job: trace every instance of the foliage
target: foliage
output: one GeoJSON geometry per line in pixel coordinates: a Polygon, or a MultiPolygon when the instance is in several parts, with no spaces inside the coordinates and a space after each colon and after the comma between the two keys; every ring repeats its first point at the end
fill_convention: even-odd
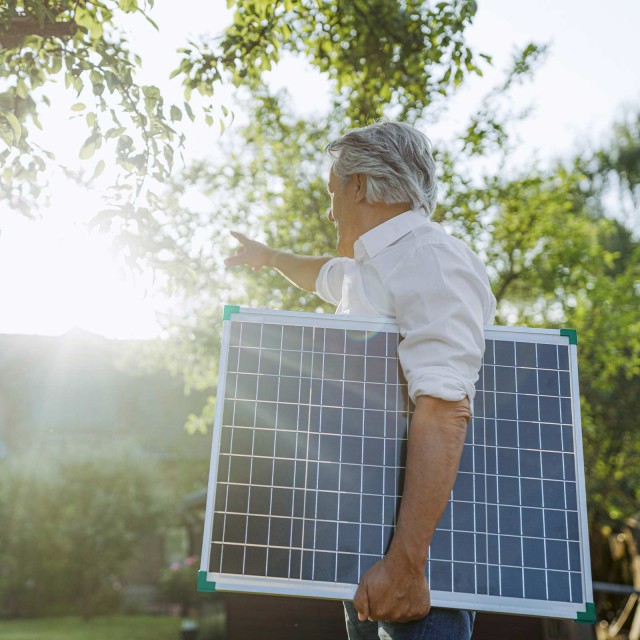
{"type": "Polygon", "coordinates": [[[199,558],[196,556],[189,556],[181,562],[173,563],[169,568],[165,570],[161,578],[160,586],[165,596],[170,603],[180,604],[183,616],[187,615],[192,607],[199,601],[202,600],[202,595],[197,592],[196,588],[199,565],[199,558]]]}
{"type": "Polygon", "coordinates": [[[285,0],[274,2],[262,1],[230,3],[235,10],[232,23],[216,49],[206,41],[183,50],[183,59],[174,73],[183,75],[187,94],[194,89],[211,96],[213,84],[228,76],[237,85],[260,85],[265,71],[270,70],[285,52],[301,56],[334,81],[336,106],[345,105],[345,122],[355,124],[379,117],[391,107],[401,119],[414,119],[439,95],[447,95],[470,73],[481,74],[472,52],[465,44],[464,32],[476,13],[477,3],[473,0],[442,1],[436,4],[419,0],[400,2],[385,0],[341,2],[312,0],[285,0]]]}
{"type": "MultiPolygon", "coordinates": [[[[123,197],[130,207],[140,193],[148,176],[160,180],[171,172],[175,148],[182,143],[173,123],[182,118],[182,110],[175,105],[165,105],[158,87],[136,84],[135,74],[142,62],[127,43],[120,23],[126,21],[126,14],[142,14],[153,25],[146,12],[153,2],[140,6],[136,0],[122,0],[110,3],[63,0],[53,3],[46,0],[0,1],[0,81],[0,163],[4,168],[0,178],[0,193],[12,206],[30,214],[44,185],[42,176],[53,157],[51,150],[41,149],[31,138],[30,127],[42,128],[39,117],[43,109],[50,104],[49,92],[53,82],[60,80],[77,98],[70,115],[84,119],[88,135],[79,152],[81,160],[89,160],[102,147],[114,158],[121,172],[113,192],[123,197]]],[[[92,179],[101,174],[105,167],[105,159],[100,159],[94,167],[92,179]]]]}
{"type": "Polygon", "coordinates": [[[116,449],[92,453],[70,451],[56,457],[46,458],[32,456],[5,462],[0,469],[0,519],[4,525],[0,529],[0,615],[14,617],[49,614],[76,613],[88,617],[103,610],[113,610],[119,603],[118,574],[143,537],[157,529],[162,501],[157,489],[155,475],[148,460],[116,449]]]}
{"type": "Polygon", "coordinates": [[[0,640],[65,640],[110,640],[117,639],[136,640],[174,640],[179,637],[180,623],[179,619],[159,616],[111,616],[107,617],[97,617],[89,621],[76,618],[68,618],[60,617],[23,621],[18,620],[6,621],[0,621],[0,640]]]}

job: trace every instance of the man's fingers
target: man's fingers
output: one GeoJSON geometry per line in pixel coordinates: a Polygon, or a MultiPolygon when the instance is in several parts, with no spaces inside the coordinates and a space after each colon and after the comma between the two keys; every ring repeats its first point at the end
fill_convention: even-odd
{"type": "Polygon", "coordinates": [[[365,621],[369,619],[370,612],[367,592],[365,583],[361,583],[358,588],[354,597],[353,603],[358,613],[358,617],[360,621],[365,621]]]}
{"type": "Polygon", "coordinates": [[[241,264],[245,264],[245,252],[244,251],[234,256],[227,257],[224,262],[226,267],[239,265],[241,264]]]}
{"type": "Polygon", "coordinates": [[[244,245],[248,244],[248,243],[252,241],[245,235],[239,232],[235,231],[230,231],[230,233],[233,237],[244,245]]]}

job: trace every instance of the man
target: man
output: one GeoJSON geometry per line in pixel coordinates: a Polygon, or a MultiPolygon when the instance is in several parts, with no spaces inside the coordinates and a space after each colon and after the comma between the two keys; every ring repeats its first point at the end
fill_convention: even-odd
{"type": "Polygon", "coordinates": [[[349,639],[419,639],[457,640],[471,637],[473,613],[448,609],[431,609],[425,569],[429,544],[454,484],[470,415],[470,406],[484,348],[483,324],[492,324],[496,306],[483,264],[464,243],[449,236],[439,225],[428,220],[436,205],[437,184],[430,143],[423,134],[407,124],[384,122],[353,130],[329,144],[326,150],[333,161],[328,183],[331,205],[327,218],[336,226],[338,259],[308,257],[277,251],[234,232],[242,246],[239,253],[225,262],[229,266],[246,263],[255,270],[272,266],[300,288],[317,292],[324,300],[337,305],[337,313],[394,317],[403,339],[399,347],[399,357],[415,407],[410,426],[403,494],[394,535],[386,556],[362,576],[353,603],[344,602],[349,639]]]}

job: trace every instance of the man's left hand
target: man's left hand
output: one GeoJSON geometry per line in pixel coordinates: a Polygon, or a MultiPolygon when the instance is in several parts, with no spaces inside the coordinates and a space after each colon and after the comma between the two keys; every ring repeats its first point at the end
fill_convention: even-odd
{"type": "Polygon", "coordinates": [[[380,620],[390,622],[406,622],[423,618],[430,611],[430,595],[429,588],[425,575],[425,566],[413,562],[405,561],[390,553],[386,557],[375,564],[363,575],[353,601],[360,620],[380,620]]]}

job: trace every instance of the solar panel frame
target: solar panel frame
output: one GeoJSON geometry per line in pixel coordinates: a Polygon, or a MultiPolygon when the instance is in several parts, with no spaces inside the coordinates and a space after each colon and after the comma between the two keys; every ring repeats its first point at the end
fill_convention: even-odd
{"type": "MultiPolygon", "coordinates": [[[[286,577],[259,577],[210,571],[214,506],[218,474],[218,466],[223,418],[231,324],[229,320],[260,324],[277,324],[292,326],[389,333],[398,333],[397,324],[393,319],[264,310],[232,307],[233,315],[226,312],[223,327],[218,393],[213,435],[210,473],[202,551],[201,570],[204,583],[215,584],[215,590],[341,599],[352,599],[357,585],[325,581],[312,581],[286,577]]],[[[485,339],[493,340],[568,346],[571,398],[573,453],[575,457],[578,523],[580,551],[581,598],[579,602],[564,602],[482,594],[431,590],[432,606],[449,607],[572,619],[580,616],[593,600],[588,542],[586,499],[580,417],[576,346],[558,330],[485,326],[485,339]]],[[[522,577],[524,594],[524,569],[529,568],[522,560],[522,577]]],[[[525,537],[521,533],[521,549],[525,537]]],[[[570,580],[572,569],[566,571],[570,580]]],[[[478,577],[474,575],[476,591],[478,577]]]]}

